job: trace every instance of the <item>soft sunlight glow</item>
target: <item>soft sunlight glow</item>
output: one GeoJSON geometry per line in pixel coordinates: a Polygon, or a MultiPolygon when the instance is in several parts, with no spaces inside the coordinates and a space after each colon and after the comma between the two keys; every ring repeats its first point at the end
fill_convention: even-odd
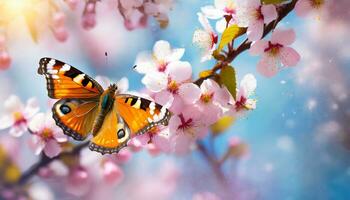
{"type": "Polygon", "coordinates": [[[22,14],[22,11],[25,6],[30,0],[5,0],[1,3],[1,7],[5,9],[1,10],[6,14],[13,17],[22,14]]]}

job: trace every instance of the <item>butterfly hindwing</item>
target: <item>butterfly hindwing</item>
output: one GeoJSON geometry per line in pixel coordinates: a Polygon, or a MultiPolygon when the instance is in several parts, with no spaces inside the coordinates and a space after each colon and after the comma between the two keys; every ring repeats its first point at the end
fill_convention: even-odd
{"type": "Polygon", "coordinates": [[[103,92],[103,88],[94,80],[79,70],[61,61],[50,58],[42,58],[39,63],[38,73],[46,76],[47,84],[48,96],[55,99],[68,98],[95,98],[99,96],[103,92]]]}
{"type": "Polygon", "coordinates": [[[116,95],[115,105],[119,114],[123,119],[130,129],[132,134],[139,135],[145,133],[155,126],[160,125],[167,125],[170,117],[170,113],[165,107],[147,99],[131,95],[116,95]]]}
{"type": "Polygon", "coordinates": [[[98,101],[90,101],[75,99],[61,99],[55,103],[52,109],[53,113],[53,117],[57,124],[64,132],[67,135],[74,138],[76,140],[84,140],[88,136],[92,129],[95,118],[97,114],[98,108],[98,101]]]}
{"type": "Polygon", "coordinates": [[[90,150],[96,151],[102,154],[110,153],[116,153],[122,148],[126,146],[131,134],[128,125],[124,121],[118,114],[117,110],[115,106],[113,106],[112,110],[106,115],[103,123],[97,134],[93,137],[89,146],[90,150]]]}

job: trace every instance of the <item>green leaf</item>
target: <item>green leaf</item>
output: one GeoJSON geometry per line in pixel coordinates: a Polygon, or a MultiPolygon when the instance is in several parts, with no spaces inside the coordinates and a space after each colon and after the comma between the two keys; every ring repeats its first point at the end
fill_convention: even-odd
{"type": "Polygon", "coordinates": [[[230,43],[230,42],[236,38],[241,35],[241,31],[243,30],[236,25],[232,25],[232,26],[227,27],[224,31],[221,38],[220,42],[216,51],[216,54],[221,51],[223,47],[230,43]]]}
{"type": "Polygon", "coordinates": [[[261,0],[261,3],[266,5],[267,4],[279,4],[284,2],[288,0],[261,0]]]}
{"type": "Polygon", "coordinates": [[[223,86],[224,84],[228,90],[231,94],[234,99],[236,98],[236,92],[237,94],[236,87],[237,83],[236,82],[236,74],[235,70],[232,66],[228,65],[226,65],[221,69],[220,76],[220,82],[223,86]]]}

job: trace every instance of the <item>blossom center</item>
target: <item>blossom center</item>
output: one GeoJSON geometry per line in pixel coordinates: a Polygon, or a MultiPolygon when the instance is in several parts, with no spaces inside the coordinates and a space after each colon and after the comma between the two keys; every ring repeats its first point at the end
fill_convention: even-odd
{"type": "Polygon", "coordinates": [[[218,36],[216,34],[212,33],[210,34],[211,36],[211,42],[212,40],[211,48],[215,47],[214,46],[218,41],[218,36]]]}
{"type": "Polygon", "coordinates": [[[184,118],[183,114],[179,114],[181,115],[178,115],[181,121],[181,123],[178,127],[177,129],[180,130],[184,131],[192,127],[193,125],[193,120],[194,119],[190,118],[187,120],[184,118]]]}
{"type": "Polygon", "coordinates": [[[164,72],[166,69],[168,63],[164,61],[159,61],[158,66],[158,71],[160,72],[164,72]]]}
{"type": "Polygon", "coordinates": [[[264,17],[261,10],[262,6],[259,6],[259,8],[257,8],[254,14],[254,16],[256,20],[264,20],[264,17]]]}
{"type": "Polygon", "coordinates": [[[48,128],[44,128],[41,132],[41,137],[44,139],[49,139],[53,137],[53,134],[52,129],[48,128]]]}
{"type": "Polygon", "coordinates": [[[206,104],[211,102],[213,98],[214,94],[215,93],[205,93],[201,95],[200,99],[203,103],[207,103],[206,104]]]}
{"type": "Polygon", "coordinates": [[[228,2],[225,8],[224,9],[225,12],[232,15],[233,13],[234,15],[236,11],[235,10],[235,6],[234,2],[228,2]]]}
{"type": "Polygon", "coordinates": [[[177,93],[178,89],[179,89],[179,85],[177,84],[175,80],[170,80],[168,84],[168,91],[174,94],[177,93]]]}
{"type": "Polygon", "coordinates": [[[275,56],[279,54],[280,50],[281,47],[282,49],[283,45],[276,43],[278,44],[272,44],[270,40],[269,42],[268,46],[269,45],[264,51],[264,52],[268,52],[271,56],[275,56]]]}
{"type": "Polygon", "coordinates": [[[23,123],[26,123],[27,120],[25,119],[22,113],[17,111],[18,112],[14,112],[13,115],[15,123],[15,125],[19,125],[23,123]]]}
{"type": "Polygon", "coordinates": [[[247,99],[246,97],[242,96],[241,97],[237,102],[236,100],[235,107],[236,111],[238,111],[243,109],[247,106],[245,106],[247,99]]]}

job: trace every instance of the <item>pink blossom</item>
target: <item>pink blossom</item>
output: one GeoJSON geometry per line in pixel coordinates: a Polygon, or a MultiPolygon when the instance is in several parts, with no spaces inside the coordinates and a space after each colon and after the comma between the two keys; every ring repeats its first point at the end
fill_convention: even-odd
{"type": "Polygon", "coordinates": [[[9,68],[11,64],[11,58],[7,51],[6,50],[2,50],[1,52],[0,50],[0,69],[5,70],[9,68]]]}
{"type": "Polygon", "coordinates": [[[96,24],[96,5],[97,1],[93,0],[88,0],[85,6],[82,19],[82,26],[87,30],[92,29],[96,24]]]}
{"type": "Polygon", "coordinates": [[[251,97],[254,93],[257,85],[255,77],[251,74],[246,74],[248,75],[245,75],[240,83],[239,89],[237,93],[237,95],[235,99],[231,99],[231,103],[230,104],[234,106],[230,108],[229,114],[234,116],[236,117],[240,117],[246,113],[246,111],[251,110],[256,108],[256,100],[251,98],[251,97]]]}
{"type": "Polygon", "coordinates": [[[169,122],[169,128],[171,135],[173,147],[175,153],[180,154],[184,154],[189,152],[194,144],[197,138],[201,138],[205,137],[208,131],[208,127],[203,121],[202,114],[198,108],[192,106],[188,106],[183,109],[181,113],[173,116],[172,117],[169,122]]]}
{"type": "Polygon", "coordinates": [[[13,95],[11,95],[4,103],[4,113],[1,115],[0,120],[0,130],[3,129],[9,128],[11,127],[9,134],[16,137],[22,136],[25,131],[26,133],[28,126],[28,121],[39,111],[39,107],[36,99],[32,98],[27,101],[26,105],[23,105],[23,104],[17,96],[13,95]]]}
{"type": "Polygon", "coordinates": [[[75,10],[78,5],[79,1],[80,0],[64,0],[70,8],[71,10],[75,10]]]}
{"type": "Polygon", "coordinates": [[[248,0],[250,1],[243,0],[239,0],[237,6],[237,21],[239,26],[242,27],[248,27],[247,31],[248,39],[251,41],[256,41],[262,38],[263,34],[264,26],[264,24],[268,24],[274,20],[278,18],[278,14],[274,5],[262,5],[260,0],[248,0]]]}
{"type": "Polygon", "coordinates": [[[122,170],[116,164],[111,161],[107,161],[103,163],[103,178],[106,183],[109,184],[117,185],[118,184],[123,180],[124,174],[122,170]]]}
{"type": "Polygon", "coordinates": [[[64,13],[60,11],[58,11],[52,15],[52,23],[51,28],[54,35],[58,41],[63,42],[67,40],[68,38],[68,33],[66,28],[65,27],[65,18],[66,18],[64,13]]]}
{"type": "Polygon", "coordinates": [[[79,166],[75,166],[77,167],[73,167],[69,172],[69,176],[68,174],[65,185],[65,188],[67,192],[76,196],[82,196],[86,194],[89,190],[91,188],[92,180],[88,172],[85,167],[79,166]]]}
{"type": "Polygon", "coordinates": [[[33,135],[32,139],[33,143],[33,147],[37,156],[43,151],[49,157],[54,157],[58,155],[62,150],[60,144],[66,142],[67,138],[59,127],[57,127],[51,113],[49,112],[45,114],[43,113],[36,114],[33,118],[29,123],[29,128],[33,135]]]}
{"type": "Polygon", "coordinates": [[[222,198],[219,198],[216,194],[209,192],[199,192],[201,193],[197,193],[193,195],[192,200],[219,200],[222,198]]]}
{"type": "Polygon", "coordinates": [[[131,160],[132,156],[132,154],[130,150],[126,148],[122,149],[116,154],[113,154],[112,156],[112,160],[119,164],[127,163],[127,162],[131,160]]]}
{"type": "Polygon", "coordinates": [[[214,81],[210,79],[207,79],[203,81],[200,87],[199,87],[192,83],[185,84],[184,86],[180,88],[180,95],[184,100],[188,104],[196,103],[195,106],[197,106],[202,114],[203,120],[208,125],[212,124],[218,120],[222,115],[223,112],[222,109],[223,106],[227,106],[229,102],[230,96],[226,88],[222,88],[214,81]]]}
{"type": "Polygon", "coordinates": [[[236,0],[215,0],[214,2],[214,6],[212,5],[205,6],[201,8],[201,10],[206,17],[210,19],[214,19],[219,20],[216,24],[216,30],[221,33],[225,30],[227,24],[226,20],[224,16],[231,16],[232,19],[230,20],[229,24],[231,24],[235,22],[237,8],[236,7],[236,0]]]}
{"type": "Polygon", "coordinates": [[[262,59],[258,62],[257,68],[258,72],[267,77],[271,77],[278,73],[281,64],[287,67],[294,66],[298,63],[300,59],[300,55],[292,48],[288,46],[292,44],[295,40],[295,34],[294,30],[290,29],[288,30],[275,30],[272,34],[270,41],[262,40],[253,43],[250,49],[250,53],[253,55],[262,55],[262,59]]]}
{"type": "Polygon", "coordinates": [[[147,52],[143,52],[137,55],[137,56],[135,64],[136,65],[135,70],[140,73],[143,74],[147,74],[153,72],[164,72],[167,68],[168,64],[175,61],[179,61],[183,55],[185,50],[182,48],[172,49],[169,43],[169,42],[162,40],[156,42],[153,48],[153,52],[151,53],[147,52]]]}
{"type": "Polygon", "coordinates": [[[329,0],[300,0],[296,2],[295,8],[296,14],[301,17],[304,17],[308,15],[313,13],[316,14],[321,14],[327,6],[329,0]]]}
{"type": "Polygon", "coordinates": [[[197,13],[198,17],[198,19],[204,29],[198,29],[194,32],[192,42],[196,45],[202,50],[202,55],[201,62],[203,62],[212,58],[212,54],[213,52],[216,48],[216,44],[218,40],[218,36],[217,35],[214,31],[209,23],[208,19],[201,13],[197,13]]]}

